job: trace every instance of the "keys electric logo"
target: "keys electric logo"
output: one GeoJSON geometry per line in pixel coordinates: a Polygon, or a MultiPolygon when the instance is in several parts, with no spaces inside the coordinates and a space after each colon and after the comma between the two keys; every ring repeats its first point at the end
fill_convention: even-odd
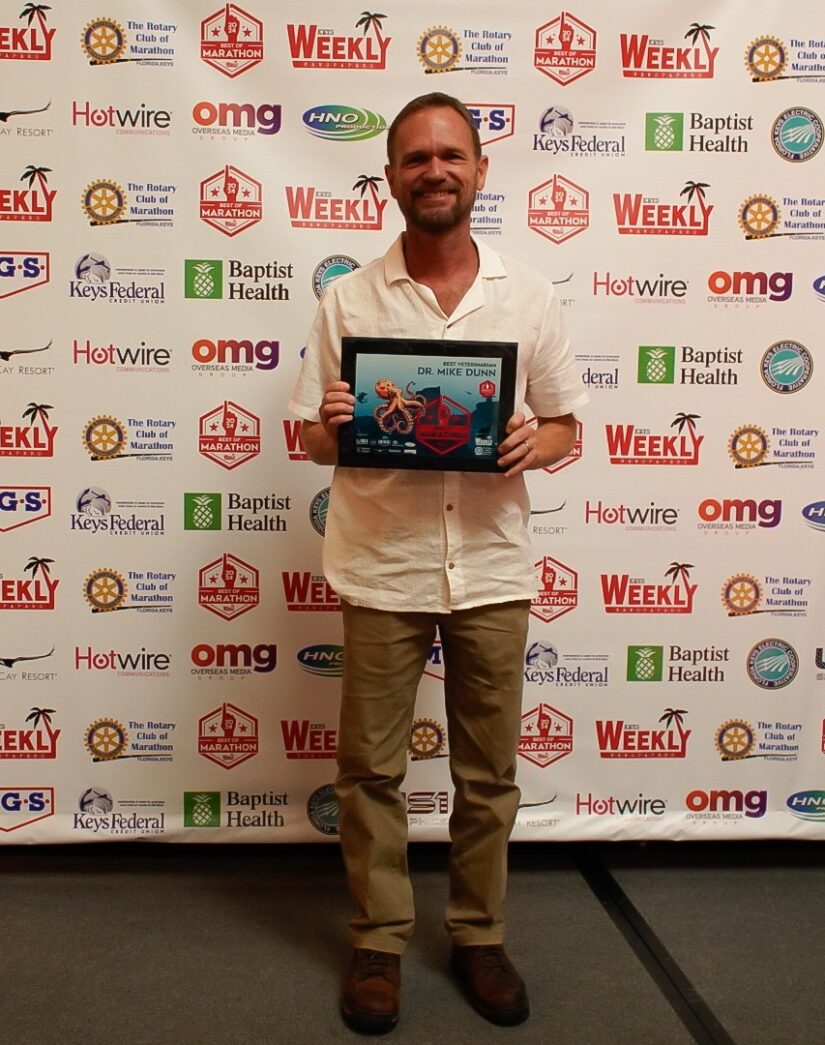
{"type": "Polygon", "coordinates": [[[148,345],[144,339],[136,345],[116,345],[113,341],[106,345],[96,345],[87,337],[84,341],[73,339],[72,362],[75,366],[85,366],[91,368],[101,367],[115,373],[170,373],[171,351],[167,348],[148,345]]]}
{"type": "Polygon", "coordinates": [[[89,646],[82,648],[76,646],[74,650],[74,667],[76,671],[110,672],[119,678],[169,678],[172,658],[171,654],[149,650],[143,645],[138,651],[122,652],[113,648],[99,651],[89,646]]]}
{"type": "Polygon", "coordinates": [[[498,104],[468,102],[464,105],[470,114],[479,133],[480,143],[482,147],[504,139],[513,135],[515,131],[515,115],[516,109],[514,104],[498,104]]]}
{"type": "Polygon", "coordinates": [[[174,597],[170,590],[177,574],[165,571],[141,570],[128,570],[125,575],[112,567],[104,567],[92,571],[83,582],[83,595],[93,614],[130,610],[135,610],[140,613],[171,613],[174,597]],[[129,584],[134,584],[134,592],[129,596],[129,584]]]}
{"type": "Polygon", "coordinates": [[[604,687],[608,685],[608,674],[607,655],[594,653],[582,654],[560,654],[558,648],[548,643],[535,641],[526,649],[524,678],[526,682],[539,685],[551,684],[560,687],[604,687]]]}
{"type": "Polygon", "coordinates": [[[804,162],[817,154],[822,146],[823,136],[823,125],[819,116],[811,109],[800,107],[783,110],[776,119],[772,127],[771,136],[774,149],[780,157],[791,162],[804,162]]]}
{"type": "Polygon", "coordinates": [[[128,457],[144,462],[171,462],[174,452],[173,434],[177,421],[166,418],[143,418],[127,417],[125,424],[113,414],[95,415],[87,421],[82,430],[83,446],[93,462],[106,462],[128,457]]]}
{"type": "Polygon", "coordinates": [[[318,190],[314,187],[300,187],[285,186],[285,190],[291,225],[295,228],[364,230],[379,231],[383,228],[383,216],[388,200],[379,198],[378,183],[383,181],[383,177],[361,174],[351,187],[360,191],[357,197],[338,197],[326,190],[318,190]]]}
{"type": "Polygon", "coordinates": [[[198,744],[198,752],[204,757],[225,769],[230,770],[256,756],[259,749],[258,719],[232,703],[224,702],[221,706],[199,719],[198,744]]]}
{"type": "Polygon", "coordinates": [[[563,12],[536,30],[534,46],[534,65],[537,70],[563,86],[567,85],[594,70],[596,63],[596,31],[588,25],[569,12],[563,12]]]}
{"type": "Polygon", "coordinates": [[[174,753],[174,739],[172,735],[177,726],[174,722],[130,720],[125,724],[112,717],[102,717],[89,724],[84,733],[84,744],[94,763],[109,762],[124,759],[135,759],[139,762],[172,762],[174,753]]]}
{"type": "Polygon", "coordinates": [[[165,304],[165,270],[152,267],[124,268],[113,268],[106,257],[96,252],[91,252],[81,256],[74,265],[74,278],[69,285],[69,296],[94,302],[103,301],[114,304],[165,304]],[[113,270],[116,278],[112,279],[113,270]]]}
{"type": "Polygon", "coordinates": [[[767,810],[767,791],[754,789],[746,792],[736,789],[712,789],[707,791],[696,789],[688,793],[685,798],[686,820],[724,820],[729,822],[741,820],[743,816],[751,819],[764,817],[767,810]]]}
{"type": "Polygon", "coordinates": [[[17,663],[44,660],[54,655],[55,649],[53,645],[50,650],[43,653],[20,655],[16,656],[5,654],[0,654],[0,681],[4,680],[17,681],[28,683],[52,682],[58,677],[58,673],[54,671],[16,669],[17,663]]]}
{"type": "Polygon", "coordinates": [[[308,720],[281,720],[280,724],[285,754],[287,760],[304,760],[335,759],[337,752],[337,730],[329,727],[324,723],[313,723],[308,720]]]}
{"type": "Polygon", "coordinates": [[[227,3],[224,7],[203,20],[200,31],[200,56],[203,61],[228,77],[233,78],[249,70],[262,61],[264,57],[263,22],[234,3],[227,3]]]}
{"type": "Polygon", "coordinates": [[[24,169],[18,180],[26,183],[27,187],[23,188],[12,187],[8,188],[0,186],[0,221],[29,222],[51,222],[52,218],[53,203],[57,194],[56,190],[49,189],[47,175],[52,173],[52,168],[29,164],[24,169]]]}
{"type": "Polygon", "coordinates": [[[727,578],[721,589],[721,602],[729,617],[739,617],[754,614],[769,614],[774,616],[805,617],[809,606],[811,578],[785,575],[757,577],[749,573],[736,573],[727,578]]]}
{"type": "Polygon", "coordinates": [[[612,574],[602,573],[600,577],[603,606],[606,613],[653,614],[692,614],[694,598],[699,585],[690,583],[690,570],[693,564],[672,562],[663,575],[669,579],[669,583],[650,583],[641,578],[632,577],[628,574],[612,574]]]}
{"type": "Polygon", "coordinates": [[[314,575],[308,572],[282,571],[282,582],[287,610],[298,612],[312,611],[321,612],[340,611],[341,607],[339,598],[323,575],[314,575]]]}
{"type": "Polygon", "coordinates": [[[541,703],[522,715],[522,724],[517,753],[526,760],[543,769],[572,752],[573,748],[573,719],[564,713],[546,703],[541,703]]]}
{"type": "Polygon", "coordinates": [[[664,645],[628,645],[627,650],[627,665],[626,678],[628,682],[665,682],[665,667],[667,667],[667,682],[694,683],[723,683],[727,672],[719,665],[730,663],[730,648],[712,645],[704,647],[686,647],[672,644],[667,647],[667,659],[664,645]]]}
{"type": "MultiPolygon", "coordinates": [[[[678,385],[738,385],[740,373],[734,367],[743,363],[743,351],[739,349],[701,349],[688,345],[681,345],[679,351],[678,385]]],[[[676,357],[676,346],[656,346],[644,345],[638,347],[637,384],[677,384],[676,357]]]]}
{"type": "Polygon", "coordinates": [[[449,27],[442,25],[428,28],[418,39],[416,50],[419,62],[426,74],[434,74],[461,71],[486,75],[506,75],[511,57],[506,52],[512,38],[512,33],[484,28],[464,28],[461,35],[449,27]]]}
{"type": "Polygon", "coordinates": [[[799,659],[795,649],[784,640],[776,638],[767,638],[755,644],[749,652],[746,661],[746,671],[751,681],[762,689],[773,690],[783,688],[794,680],[798,671],[799,659]]]}
{"type": "Polygon", "coordinates": [[[545,556],[534,564],[534,569],[539,588],[531,603],[530,613],[546,624],[577,608],[578,603],[578,575],[576,571],[549,556],[545,556]]]}
{"type": "Polygon", "coordinates": [[[305,129],[313,136],[327,140],[349,142],[366,140],[377,136],[385,131],[387,127],[384,117],[370,110],[342,104],[328,104],[315,106],[305,111],[302,118],[305,129]]]}
{"type": "Polygon", "coordinates": [[[43,486],[0,486],[0,532],[6,532],[51,516],[51,487],[43,486]]]}
{"type": "Polygon", "coordinates": [[[768,761],[797,761],[799,753],[799,735],[802,729],[802,723],[758,721],[756,729],[745,719],[732,718],[721,723],[714,732],[714,745],[722,762],[737,761],[756,758],[768,761]]]}
{"type": "Polygon", "coordinates": [[[589,226],[589,192],[560,174],[556,174],[530,191],[528,201],[528,227],[534,231],[555,243],[561,243],[586,230],[589,226]]]}
{"type": "Polygon", "coordinates": [[[747,197],[740,203],[737,213],[738,222],[746,241],[757,240],[786,236],[792,240],[820,240],[825,238],[825,197],[803,196],[782,196],[782,206],[788,208],[787,217],[783,219],[783,211],[773,197],[759,193],[747,197]]]}
{"type": "MultiPolygon", "coordinates": [[[[230,300],[289,301],[291,288],[282,280],[294,278],[294,268],[292,263],[280,264],[276,261],[259,264],[246,264],[237,259],[230,259],[226,262],[227,270],[226,296],[230,300]]],[[[224,261],[220,259],[186,259],[184,263],[184,296],[189,299],[208,300],[219,300],[224,298],[224,261]]]]}
{"type": "Polygon", "coordinates": [[[608,271],[602,275],[598,272],[593,273],[593,296],[620,297],[630,298],[636,304],[684,304],[689,281],[682,279],[673,279],[660,272],[657,278],[631,275],[616,278],[608,271]]]}
{"type": "Polygon", "coordinates": [[[785,302],[790,298],[793,288],[793,274],[789,272],[774,272],[769,274],[765,272],[733,271],[716,270],[708,278],[707,285],[711,293],[708,298],[709,302],[722,305],[726,308],[731,305],[735,307],[755,305],[756,307],[769,301],[785,302]]]}
{"type": "Polygon", "coordinates": [[[774,528],[779,525],[782,517],[782,501],[775,499],[764,499],[758,502],[752,499],[725,498],[721,500],[713,498],[706,498],[697,505],[697,515],[701,521],[697,525],[698,529],[705,532],[751,532],[759,528],[774,528]]]}
{"type": "Polygon", "coordinates": [[[214,102],[203,100],[195,103],[191,115],[195,125],[191,131],[200,141],[223,142],[227,140],[238,141],[252,138],[256,134],[270,136],[279,132],[282,124],[282,108],[280,104],[264,103],[256,105],[250,102],[243,103],[233,102],[214,102]]]}
{"type": "Polygon", "coordinates": [[[814,467],[816,456],[815,440],[819,438],[819,429],[800,427],[782,428],[774,425],[769,432],[757,425],[747,424],[740,426],[732,432],[728,440],[728,454],[737,469],[774,465],[780,468],[809,469],[814,467]],[[776,440],[777,445],[771,453],[771,438],[776,440]]]}
{"type": "Polygon", "coordinates": [[[696,422],[701,415],[678,413],[669,427],[678,429],[675,434],[652,434],[649,429],[640,429],[633,425],[621,425],[606,424],[605,431],[608,454],[611,465],[684,466],[696,466],[699,462],[699,450],[705,437],[696,433],[696,422]]]}
{"type": "Polygon", "coordinates": [[[55,792],[53,787],[37,787],[13,788],[0,788],[0,830],[7,833],[54,815],[55,792]]]}
{"type": "Polygon", "coordinates": [[[649,112],[645,114],[645,150],[655,152],[682,152],[685,148],[685,132],[687,128],[687,152],[743,154],[748,153],[750,141],[742,132],[754,130],[753,115],[743,116],[737,112],[724,115],[708,115],[700,111],[693,111],[688,114],[681,112],[649,112]],[[685,116],[689,117],[686,128],[685,116]]]}
{"type": "Polygon", "coordinates": [[[653,500],[646,506],[632,506],[621,503],[614,505],[605,505],[602,501],[592,502],[587,499],[584,508],[584,521],[586,525],[595,525],[620,526],[629,531],[643,531],[674,532],[679,518],[679,508],[658,506],[653,500]]]}
{"type": "Polygon", "coordinates": [[[73,815],[72,828],[81,831],[115,837],[131,836],[148,837],[164,834],[165,827],[164,801],[143,799],[115,801],[111,793],[105,789],[93,787],[85,790],[78,799],[78,811],[73,815]]]}
{"type": "Polygon", "coordinates": [[[286,27],[290,54],[293,67],[299,69],[382,70],[386,68],[387,51],[392,38],[383,36],[383,22],[387,16],[383,14],[364,11],[355,23],[355,30],[362,30],[361,35],[337,35],[332,28],[321,28],[316,24],[298,24],[288,23],[286,27]]]}
{"type": "Polygon", "coordinates": [[[235,166],[227,163],[223,169],[201,181],[199,211],[201,220],[229,237],[233,237],[261,221],[263,216],[262,187],[261,183],[235,166]]]}
{"type": "Polygon", "coordinates": [[[554,157],[560,155],[588,158],[594,157],[609,158],[625,157],[625,136],[624,132],[625,124],[612,121],[575,120],[572,110],[558,103],[544,109],[538,121],[538,132],[532,135],[532,151],[548,152],[554,157]]]}
{"type": "Polygon", "coordinates": [[[231,681],[250,679],[259,674],[269,674],[275,669],[277,662],[277,646],[273,643],[260,643],[253,646],[247,643],[221,643],[215,644],[199,643],[190,650],[190,658],[193,665],[189,672],[193,677],[231,681]]]}
{"type": "Polygon", "coordinates": [[[204,608],[227,621],[234,620],[258,606],[260,599],[260,575],[257,569],[236,556],[225,552],[221,557],[200,568],[198,575],[198,602],[204,608]]]}
{"type": "Polygon", "coordinates": [[[19,20],[26,18],[25,25],[0,26],[0,60],[50,61],[52,56],[52,43],[56,30],[47,26],[47,13],[50,9],[48,5],[26,4],[18,16],[19,20]]]}
{"type": "Polygon", "coordinates": [[[813,359],[809,350],[799,341],[785,339],[774,343],[768,347],[762,357],[760,371],[763,382],[772,390],[781,394],[791,394],[805,387],[811,379],[813,372],[813,359]]]}
{"type": "Polygon", "coordinates": [[[321,537],[325,536],[326,523],[329,506],[330,488],[326,487],[320,490],[311,500],[308,511],[310,522],[313,528],[321,537]]]}
{"type": "Polygon", "coordinates": [[[70,528],[72,532],[78,531],[96,535],[102,533],[112,536],[162,536],[165,532],[165,506],[164,502],[120,500],[114,502],[106,490],[98,487],[87,487],[80,491],[75,500],[75,510],[70,517],[70,528]]]}
{"type": "Polygon", "coordinates": [[[800,31],[791,34],[791,43],[789,47],[778,37],[768,34],[757,37],[747,47],[744,56],[744,65],[753,82],[760,83],[789,80],[807,80],[815,82],[825,82],[825,43],[821,35],[815,38],[807,37],[800,31]]]}
{"type": "Polygon", "coordinates": [[[683,709],[666,708],[657,721],[664,724],[662,728],[644,729],[623,720],[596,720],[595,726],[600,757],[604,759],[675,758],[685,758],[687,743],[692,731],[683,727],[684,716],[689,713],[683,709]]]}
{"type": "Polygon", "coordinates": [[[130,42],[126,31],[120,23],[109,17],[93,19],[85,27],[81,37],[81,48],[92,67],[109,66],[125,63],[134,63],[144,66],[161,66],[170,67],[174,64],[175,48],[173,39],[178,27],[174,23],[128,20],[126,28],[130,33],[134,33],[134,43],[130,42]]]}
{"type": "Polygon", "coordinates": [[[177,190],[176,184],[128,181],[127,190],[134,195],[134,202],[130,204],[128,194],[118,182],[105,178],[95,180],[86,186],[81,197],[81,207],[92,228],[127,223],[142,227],[172,227],[175,214],[173,197],[177,190]]]}
{"type": "Polygon", "coordinates": [[[30,577],[16,578],[10,577],[4,573],[0,573],[0,610],[41,610],[50,611],[55,608],[55,594],[60,580],[51,576],[51,570],[54,560],[50,558],[30,556],[23,569],[24,574],[29,573],[30,577]]]}
{"type": "Polygon", "coordinates": [[[629,78],[686,79],[708,79],[714,76],[715,63],[720,48],[710,46],[710,33],[716,27],[693,22],[683,37],[689,41],[689,46],[677,45],[666,45],[659,39],[653,39],[647,34],[620,34],[621,59],[623,76],[629,78]]]}
{"type": "Polygon", "coordinates": [[[339,277],[347,274],[359,268],[360,264],[351,257],[342,255],[334,255],[324,258],[314,269],[312,280],[313,292],[318,300],[329,284],[339,277]]]}
{"type": "Polygon", "coordinates": [[[306,815],[311,825],[320,833],[327,836],[333,836],[338,835],[339,831],[338,827],[340,816],[339,806],[334,784],[330,783],[317,788],[309,795],[306,805],[306,815]]]}
{"type": "Polygon", "coordinates": [[[614,193],[612,197],[617,228],[620,235],[654,235],[707,236],[710,216],[715,205],[706,205],[704,190],[710,187],[706,182],[688,181],[681,191],[680,196],[687,196],[684,203],[663,203],[658,198],[640,193],[614,193]]]}
{"type": "MultiPolygon", "coordinates": [[[[50,254],[45,252],[13,251],[0,251],[0,300],[48,283],[50,279],[50,254]]],[[[4,353],[0,353],[1,360],[4,353]]]]}
{"type": "Polygon", "coordinates": [[[343,646],[332,644],[318,644],[302,648],[295,656],[302,669],[313,675],[327,678],[342,677],[344,651],[343,646]]]}
{"type": "Polygon", "coordinates": [[[260,421],[258,417],[236,403],[227,400],[220,405],[199,418],[199,453],[229,471],[259,455],[261,447],[260,421]]]}
{"type": "Polygon", "coordinates": [[[19,760],[54,760],[57,756],[57,743],[62,731],[61,729],[52,730],[52,716],[55,712],[52,708],[33,707],[24,721],[31,724],[29,728],[11,728],[0,722],[0,760],[10,759],[19,760]]]}
{"type": "MultiPolygon", "coordinates": [[[[90,101],[72,101],[71,122],[73,127],[80,126],[95,129],[113,130],[116,135],[140,135],[169,136],[172,116],[171,111],[161,108],[149,108],[146,102],[141,102],[138,106],[121,108],[110,104],[104,107],[94,107],[90,101]]],[[[147,202],[139,199],[138,203],[147,202]]]]}

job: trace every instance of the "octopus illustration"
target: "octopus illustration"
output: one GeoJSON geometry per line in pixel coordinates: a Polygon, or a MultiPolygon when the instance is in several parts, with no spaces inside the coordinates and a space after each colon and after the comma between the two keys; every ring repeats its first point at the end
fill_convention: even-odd
{"type": "Polygon", "coordinates": [[[405,435],[411,432],[418,418],[414,411],[422,411],[426,405],[425,397],[419,393],[413,393],[411,389],[413,382],[409,382],[404,391],[388,379],[382,378],[375,383],[375,392],[380,398],[388,401],[375,408],[373,415],[380,429],[387,434],[396,432],[400,435],[405,435]]]}

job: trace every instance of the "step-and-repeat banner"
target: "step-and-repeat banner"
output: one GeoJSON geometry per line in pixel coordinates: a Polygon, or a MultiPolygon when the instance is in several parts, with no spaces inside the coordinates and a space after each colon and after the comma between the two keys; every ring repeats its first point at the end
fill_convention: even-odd
{"type": "MultiPolygon", "coordinates": [[[[287,404],[317,301],[327,284],[383,252],[402,226],[383,173],[386,126],[407,99],[436,89],[460,97],[476,119],[491,171],[473,212],[474,233],[496,249],[534,265],[557,285],[590,401],[571,457],[529,477],[537,591],[526,654],[517,839],[825,837],[824,638],[825,448],[819,351],[825,314],[824,33],[819,3],[596,4],[384,1],[377,11],[338,1],[35,4],[0,0],[0,830],[4,843],[135,839],[260,842],[336,840],[335,753],[342,655],[339,601],[320,570],[330,471],[309,463],[287,404]]],[[[444,839],[451,805],[440,644],[433,646],[420,691],[405,785],[412,839],[444,839]]]]}

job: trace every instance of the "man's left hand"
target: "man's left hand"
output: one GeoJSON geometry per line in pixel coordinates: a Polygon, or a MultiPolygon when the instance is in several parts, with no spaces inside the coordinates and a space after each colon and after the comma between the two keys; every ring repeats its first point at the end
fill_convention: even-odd
{"type": "Polygon", "coordinates": [[[516,412],[506,424],[507,437],[499,446],[499,466],[503,469],[507,469],[504,473],[506,477],[512,477],[527,469],[537,467],[537,452],[535,447],[536,429],[526,424],[524,413],[516,412]]]}

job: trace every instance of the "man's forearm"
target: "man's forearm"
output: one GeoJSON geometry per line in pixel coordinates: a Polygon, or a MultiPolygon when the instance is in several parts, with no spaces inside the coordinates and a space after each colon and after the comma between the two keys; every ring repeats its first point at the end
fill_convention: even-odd
{"type": "Polygon", "coordinates": [[[337,429],[335,436],[331,436],[319,422],[312,422],[304,420],[301,425],[301,438],[309,456],[314,463],[322,465],[336,465],[338,458],[338,452],[337,429]]]}
{"type": "Polygon", "coordinates": [[[546,468],[567,456],[574,446],[577,428],[577,423],[574,415],[570,414],[552,418],[539,418],[536,429],[534,446],[536,451],[536,461],[529,466],[534,469],[546,468]]]}

